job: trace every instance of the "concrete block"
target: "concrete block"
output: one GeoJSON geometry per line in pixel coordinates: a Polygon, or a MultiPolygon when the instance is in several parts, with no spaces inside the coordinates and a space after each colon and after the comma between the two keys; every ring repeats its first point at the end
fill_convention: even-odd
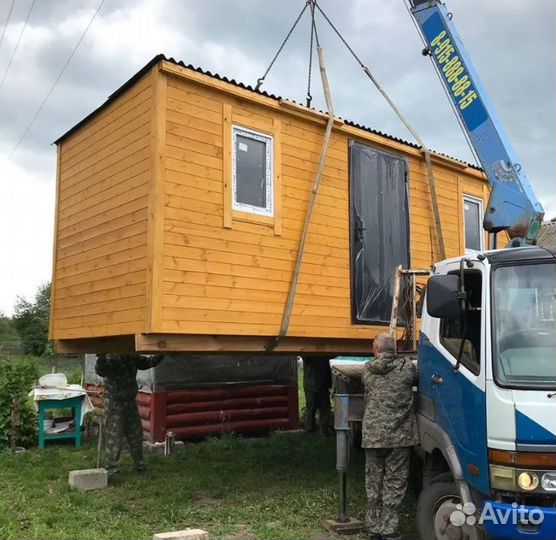
{"type": "Polygon", "coordinates": [[[108,475],[107,470],[103,468],[96,469],[74,470],[69,472],[69,484],[72,489],[84,491],[96,490],[106,488],[108,484],[108,475]]]}
{"type": "Polygon", "coordinates": [[[154,534],[153,540],[209,540],[209,535],[206,531],[198,529],[185,529],[187,530],[169,532],[161,533],[154,534]]]}

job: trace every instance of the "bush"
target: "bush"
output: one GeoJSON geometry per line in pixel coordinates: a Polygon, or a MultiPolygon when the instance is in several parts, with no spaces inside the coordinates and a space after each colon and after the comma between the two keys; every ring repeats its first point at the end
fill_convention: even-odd
{"type": "Polygon", "coordinates": [[[33,302],[19,297],[14,310],[13,323],[22,341],[25,353],[36,356],[40,356],[44,354],[51,355],[53,351],[52,347],[48,345],[48,336],[51,288],[50,283],[39,287],[33,302]]]}
{"type": "Polygon", "coordinates": [[[17,444],[21,446],[30,446],[36,444],[37,430],[37,415],[31,399],[27,396],[37,378],[37,367],[33,358],[22,358],[9,360],[4,358],[0,358],[0,448],[9,447],[11,439],[11,423],[12,403],[14,398],[19,398],[20,404],[20,418],[21,424],[17,429],[17,444]]]}

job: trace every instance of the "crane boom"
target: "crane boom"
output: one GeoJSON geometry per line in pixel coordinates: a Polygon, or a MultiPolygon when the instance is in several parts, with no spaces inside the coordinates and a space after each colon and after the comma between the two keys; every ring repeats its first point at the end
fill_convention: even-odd
{"type": "Polygon", "coordinates": [[[452,21],[452,16],[440,0],[410,0],[412,13],[427,44],[424,53],[430,54],[452,101],[491,185],[491,194],[483,222],[484,229],[493,234],[505,230],[514,244],[534,244],[544,216],[544,211],[534,192],[475,68],[452,21]]]}

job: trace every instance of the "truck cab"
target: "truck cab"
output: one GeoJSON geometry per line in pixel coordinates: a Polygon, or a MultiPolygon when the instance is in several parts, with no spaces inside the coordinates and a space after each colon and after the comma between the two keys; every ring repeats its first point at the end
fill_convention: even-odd
{"type": "Polygon", "coordinates": [[[423,488],[417,510],[418,527],[422,538],[455,539],[491,537],[505,539],[555,539],[556,533],[556,257],[554,252],[541,247],[523,247],[490,251],[444,261],[437,264],[428,283],[418,351],[420,378],[418,416],[422,448],[425,459],[423,488]]]}

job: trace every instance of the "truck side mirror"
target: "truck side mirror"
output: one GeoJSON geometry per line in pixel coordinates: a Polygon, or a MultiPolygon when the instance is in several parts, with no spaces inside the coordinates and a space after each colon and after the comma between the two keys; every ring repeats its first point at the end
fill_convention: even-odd
{"type": "Polygon", "coordinates": [[[456,318],[460,316],[460,307],[461,303],[459,299],[459,277],[456,275],[437,275],[429,278],[427,286],[426,303],[428,313],[431,317],[440,318],[456,318]]]}

